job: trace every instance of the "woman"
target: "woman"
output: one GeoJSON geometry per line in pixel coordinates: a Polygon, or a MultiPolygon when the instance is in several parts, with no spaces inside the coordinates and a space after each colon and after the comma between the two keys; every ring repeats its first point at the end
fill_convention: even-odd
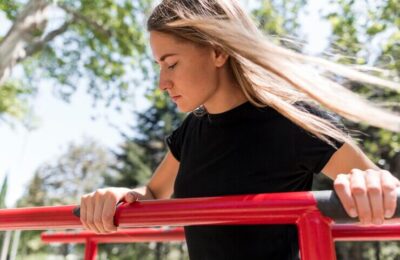
{"type": "MultiPolygon", "coordinates": [[[[363,224],[380,224],[394,214],[396,202],[396,189],[400,182],[388,172],[380,169],[366,157],[333,116],[320,109],[320,105],[354,121],[361,121],[400,132],[400,117],[375,107],[340,85],[316,73],[308,64],[323,66],[327,70],[352,79],[396,89],[400,89],[396,83],[376,78],[330,62],[305,56],[272,44],[260,32],[235,0],[164,0],[153,11],[148,21],[151,48],[156,61],[161,66],[159,88],[167,92],[180,111],[189,113],[182,124],[166,140],[169,150],[146,186],[134,189],[122,188],[105,188],[83,196],[81,200],[81,221],[86,228],[101,233],[117,231],[112,221],[116,204],[121,201],[133,202],[137,200],[176,198],[310,190],[313,174],[321,172],[333,179],[336,192],[349,215],[360,219],[363,224]]],[[[298,259],[297,230],[293,225],[251,225],[247,226],[191,226],[184,229],[191,259],[298,259]]]]}

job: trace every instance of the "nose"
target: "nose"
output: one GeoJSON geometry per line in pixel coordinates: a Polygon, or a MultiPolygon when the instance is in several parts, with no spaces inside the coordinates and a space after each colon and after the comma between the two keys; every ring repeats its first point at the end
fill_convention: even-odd
{"type": "Polygon", "coordinates": [[[164,91],[171,88],[172,87],[172,83],[169,79],[165,77],[165,76],[161,71],[160,75],[159,84],[159,88],[164,91]]]}

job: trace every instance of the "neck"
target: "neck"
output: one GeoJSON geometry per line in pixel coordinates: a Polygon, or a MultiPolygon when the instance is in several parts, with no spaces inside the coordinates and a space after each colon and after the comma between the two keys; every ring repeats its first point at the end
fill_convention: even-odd
{"type": "Polygon", "coordinates": [[[221,92],[215,94],[211,100],[207,101],[204,105],[208,113],[213,114],[215,114],[222,113],[240,105],[247,101],[247,99],[242,91],[238,85],[230,85],[230,87],[226,88],[223,89],[226,91],[219,91],[221,92]]]}

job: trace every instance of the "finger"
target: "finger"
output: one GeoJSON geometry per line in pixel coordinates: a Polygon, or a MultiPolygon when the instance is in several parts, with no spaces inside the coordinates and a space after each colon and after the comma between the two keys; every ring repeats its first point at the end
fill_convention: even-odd
{"type": "Polygon", "coordinates": [[[106,232],[104,229],[103,225],[102,216],[103,210],[104,198],[103,194],[99,193],[96,193],[95,200],[95,206],[93,220],[94,224],[99,232],[101,233],[105,233],[106,232]]]}
{"type": "Polygon", "coordinates": [[[116,209],[116,203],[117,203],[116,199],[115,199],[110,198],[105,201],[102,213],[102,220],[104,228],[107,232],[113,232],[117,231],[117,227],[114,224],[114,217],[116,209]]]}
{"type": "Polygon", "coordinates": [[[383,200],[382,196],[381,179],[380,175],[381,175],[379,171],[374,170],[370,169],[372,170],[367,170],[365,173],[365,179],[370,206],[372,213],[372,223],[378,225],[382,224],[384,220],[383,200]]]}
{"type": "Polygon", "coordinates": [[[100,233],[100,231],[99,231],[94,223],[94,209],[95,211],[94,204],[94,199],[93,195],[87,200],[86,207],[86,218],[87,224],[89,227],[89,229],[97,233],[100,233]]]}
{"type": "Polygon", "coordinates": [[[80,209],[80,220],[82,224],[85,229],[90,230],[89,226],[87,225],[86,214],[86,196],[82,196],[81,198],[80,209]]]}
{"type": "Polygon", "coordinates": [[[358,215],[362,224],[370,224],[372,219],[372,214],[370,206],[368,197],[364,172],[358,169],[354,169],[351,171],[350,182],[350,186],[352,193],[353,198],[354,198],[358,215]]]}
{"type": "Polygon", "coordinates": [[[383,192],[383,200],[384,214],[385,218],[389,218],[393,216],[395,212],[397,203],[397,199],[396,182],[397,178],[393,177],[393,175],[389,172],[385,170],[381,170],[381,184],[383,192]]]}
{"type": "Polygon", "coordinates": [[[350,174],[339,174],[336,178],[334,184],[334,188],[343,206],[347,213],[350,217],[357,217],[357,214],[355,202],[351,194],[349,175],[350,174]]]}
{"type": "Polygon", "coordinates": [[[133,192],[128,192],[125,196],[125,201],[128,203],[132,203],[138,200],[138,195],[137,193],[132,191],[133,192]]]}

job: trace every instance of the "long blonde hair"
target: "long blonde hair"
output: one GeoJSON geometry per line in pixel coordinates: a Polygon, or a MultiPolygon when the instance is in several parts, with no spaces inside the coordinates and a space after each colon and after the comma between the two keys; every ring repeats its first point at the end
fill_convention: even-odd
{"type": "Polygon", "coordinates": [[[393,131],[400,132],[400,115],[384,109],[354,93],[340,84],[331,80],[318,71],[319,67],[328,72],[354,80],[400,91],[400,84],[373,76],[343,65],[320,58],[304,55],[275,44],[262,33],[240,5],[237,0],[163,0],[153,11],[148,20],[146,29],[169,33],[179,38],[198,44],[215,48],[220,48],[229,54],[230,67],[239,85],[249,101],[256,106],[261,107],[270,106],[299,126],[332,145],[332,138],[341,142],[354,143],[352,138],[329,121],[313,114],[294,104],[300,101],[304,101],[322,106],[350,120],[357,122],[363,122],[393,131]]]}

